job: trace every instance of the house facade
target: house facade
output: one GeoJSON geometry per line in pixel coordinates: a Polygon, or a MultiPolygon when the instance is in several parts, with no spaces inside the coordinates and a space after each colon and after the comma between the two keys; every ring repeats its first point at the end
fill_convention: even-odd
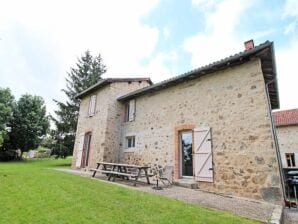
{"type": "MultiPolygon", "coordinates": [[[[240,53],[203,67],[153,85],[149,79],[109,79],[103,80],[78,95],[81,101],[72,168],[93,168],[98,161],[169,166],[174,167],[174,178],[176,182],[186,179],[197,183],[199,188],[208,191],[279,203],[283,201],[280,171],[280,161],[275,141],[271,114],[271,110],[279,107],[277,83],[273,81],[276,77],[273,42],[266,42],[256,47],[251,47],[240,53]]],[[[247,46],[253,46],[250,41],[247,46]]]]}
{"type": "Polygon", "coordinates": [[[290,110],[277,111],[273,112],[273,114],[275,119],[275,123],[277,132],[278,139],[282,162],[282,167],[285,169],[298,169],[298,109],[292,109],[290,110]]]}

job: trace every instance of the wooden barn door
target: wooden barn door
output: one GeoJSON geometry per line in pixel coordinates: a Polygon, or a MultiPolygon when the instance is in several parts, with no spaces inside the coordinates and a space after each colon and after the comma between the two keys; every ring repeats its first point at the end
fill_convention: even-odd
{"type": "Polygon", "coordinates": [[[195,128],[194,131],[194,168],[195,178],[197,181],[212,182],[213,182],[213,170],[212,153],[211,134],[210,129],[209,127],[205,127],[203,128],[195,128]]]}
{"type": "Polygon", "coordinates": [[[82,158],[84,143],[84,139],[85,135],[83,132],[81,135],[80,133],[79,140],[79,144],[77,149],[76,162],[76,166],[77,168],[81,168],[82,158]]]}
{"type": "Polygon", "coordinates": [[[89,132],[85,134],[84,139],[83,150],[82,155],[82,159],[81,168],[84,168],[88,166],[90,150],[91,135],[91,132],[89,132]]]}

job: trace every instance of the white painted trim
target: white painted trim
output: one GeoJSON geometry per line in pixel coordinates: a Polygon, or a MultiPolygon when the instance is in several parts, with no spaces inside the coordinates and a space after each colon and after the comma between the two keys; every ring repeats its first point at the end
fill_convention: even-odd
{"type": "Polygon", "coordinates": [[[136,151],[136,147],[132,147],[134,148],[124,148],[123,152],[125,153],[134,152],[136,151]]]}

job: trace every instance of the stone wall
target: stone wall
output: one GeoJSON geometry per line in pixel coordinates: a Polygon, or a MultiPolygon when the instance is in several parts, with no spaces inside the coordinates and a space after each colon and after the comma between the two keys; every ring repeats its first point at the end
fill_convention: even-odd
{"type": "Polygon", "coordinates": [[[75,143],[74,147],[72,167],[75,168],[75,162],[77,158],[77,150],[79,146],[80,135],[88,132],[92,132],[92,135],[90,144],[89,161],[89,166],[94,167],[97,161],[102,160],[104,151],[104,147],[106,135],[106,127],[107,123],[106,122],[108,114],[108,108],[107,106],[109,101],[109,97],[108,97],[110,89],[109,85],[108,85],[88,96],[82,99],[80,105],[79,115],[77,127],[75,143]],[[96,95],[96,104],[95,115],[91,117],[88,116],[88,111],[90,98],[92,95],[96,95]]]}
{"type": "Polygon", "coordinates": [[[284,168],[287,168],[286,158],[285,157],[285,153],[295,153],[296,168],[298,165],[298,125],[293,125],[291,126],[279,126],[276,128],[277,132],[278,139],[280,152],[281,152],[282,163],[284,168]]]}
{"type": "Polygon", "coordinates": [[[106,131],[107,135],[106,134],[105,148],[104,161],[119,161],[119,150],[121,146],[121,125],[124,120],[124,105],[116,100],[119,96],[122,96],[137,89],[143,88],[149,85],[147,81],[139,81],[135,82],[130,82],[132,83],[124,82],[117,82],[111,83],[110,88],[109,98],[111,99],[108,103],[108,108],[107,127],[106,131]]]}
{"type": "Polygon", "coordinates": [[[89,163],[88,168],[96,166],[96,162],[101,161],[118,161],[118,157],[120,138],[120,130],[119,126],[121,125],[121,111],[123,111],[122,105],[116,99],[119,97],[137,89],[145,87],[150,84],[146,81],[138,81],[132,82],[114,82],[100,89],[85,97],[81,101],[76,136],[73,155],[72,168],[75,168],[75,163],[77,156],[77,149],[79,146],[79,136],[83,133],[92,132],[91,143],[90,141],[89,163]],[[96,104],[95,115],[91,117],[88,116],[88,110],[90,98],[92,95],[96,95],[96,104]]]}
{"type": "Polygon", "coordinates": [[[212,134],[214,179],[213,183],[200,182],[199,187],[204,190],[281,203],[281,187],[278,166],[271,129],[268,106],[263,76],[261,70],[261,65],[259,59],[244,64],[211,74],[153,93],[138,97],[136,101],[136,116],[135,121],[122,123],[122,134],[121,161],[136,164],[155,164],[175,166],[175,176],[179,177],[177,165],[180,161],[175,161],[175,155],[177,148],[176,132],[183,127],[211,127],[212,134]],[[136,147],[132,149],[125,149],[125,136],[136,135],[136,147]]]}

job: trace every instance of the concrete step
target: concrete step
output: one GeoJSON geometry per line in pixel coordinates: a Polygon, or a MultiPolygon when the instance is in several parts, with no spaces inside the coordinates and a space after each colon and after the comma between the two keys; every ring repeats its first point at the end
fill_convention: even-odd
{"type": "Polygon", "coordinates": [[[177,186],[183,187],[191,189],[199,189],[198,183],[192,179],[179,179],[175,181],[174,182],[173,184],[177,186]]]}

